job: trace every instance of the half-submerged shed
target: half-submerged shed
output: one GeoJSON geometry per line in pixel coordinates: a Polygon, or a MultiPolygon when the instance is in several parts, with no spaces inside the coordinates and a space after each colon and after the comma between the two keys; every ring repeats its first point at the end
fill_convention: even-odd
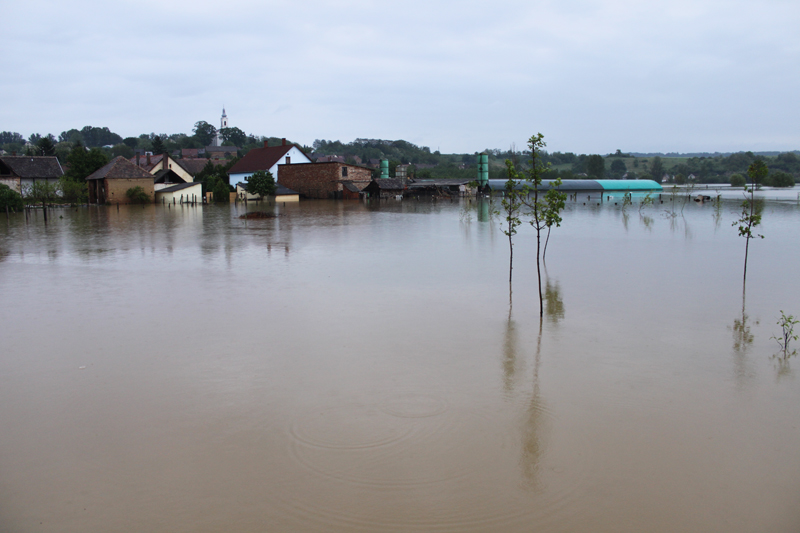
{"type": "Polygon", "coordinates": [[[125,193],[130,189],[138,186],[149,196],[150,202],[154,200],[155,193],[154,188],[154,178],[152,174],[121,156],[118,156],[86,178],[89,191],[89,202],[99,204],[109,203],[118,204],[130,203],[130,200],[125,193]]]}
{"type": "Polygon", "coordinates": [[[394,198],[401,198],[405,190],[405,181],[400,179],[392,178],[380,178],[371,181],[363,190],[369,194],[369,198],[379,198],[383,199],[394,198]]]}

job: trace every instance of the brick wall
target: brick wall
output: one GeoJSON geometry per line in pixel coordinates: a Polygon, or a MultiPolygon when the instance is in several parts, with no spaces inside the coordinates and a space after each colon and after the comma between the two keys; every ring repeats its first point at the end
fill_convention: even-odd
{"type": "Polygon", "coordinates": [[[127,190],[134,187],[139,186],[143,188],[150,198],[151,202],[154,202],[155,195],[153,179],[105,179],[106,193],[105,203],[116,204],[118,203],[123,204],[129,203],[129,199],[126,195],[127,190]]]}
{"type": "Polygon", "coordinates": [[[340,198],[342,194],[342,180],[351,181],[360,190],[367,186],[371,180],[372,170],[368,168],[336,162],[279,165],[279,183],[288,188],[298,192],[302,196],[319,199],[340,198]]]}

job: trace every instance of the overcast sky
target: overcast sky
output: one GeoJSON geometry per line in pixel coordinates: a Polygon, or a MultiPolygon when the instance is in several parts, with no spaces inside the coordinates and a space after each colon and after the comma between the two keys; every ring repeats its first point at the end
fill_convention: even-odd
{"type": "Polygon", "coordinates": [[[391,2],[354,0],[286,2],[232,0],[228,2],[152,0],[96,2],[86,0],[24,2],[5,0],[2,5],[2,75],[0,79],[0,130],[56,134],[73,127],[106,126],[123,137],[149,133],[191,133],[194,123],[202,119],[218,126],[223,104],[231,125],[253,134],[288,138],[307,145],[318,139],[351,141],[358,137],[401,139],[449,153],[524,146],[531,133],[543,132],[550,151],[606,153],[615,151],[800,150],[800,3],[796,0],[726,1],[700,0],[574,0],[416,1],[391,2]]]}

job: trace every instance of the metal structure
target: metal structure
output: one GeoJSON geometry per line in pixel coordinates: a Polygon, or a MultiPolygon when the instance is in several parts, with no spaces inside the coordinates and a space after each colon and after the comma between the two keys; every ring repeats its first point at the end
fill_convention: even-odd
{"type": "Polygon", "coordinates": [[[489,161],[488,154],[484,153],[480,153],[478,157],[478,173],[477,180],[480,187],[484,187],[488,185],[489,179],[489,161]]]}
{"type": "Polygon", "coordinates": [[[381,179],[388,179],[389,177],[389,164],[388,160],[384,159],[382,159],[380,163],[381,175],[380,174],[381,179]]]}

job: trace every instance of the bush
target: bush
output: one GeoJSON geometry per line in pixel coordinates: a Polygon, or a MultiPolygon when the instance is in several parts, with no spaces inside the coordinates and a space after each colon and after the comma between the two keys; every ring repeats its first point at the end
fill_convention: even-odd
{"type": "Polygon", "coordinates": [[[151,199],[141,186],[137,186],[130,188],[126,191],[126,195],[130,202],[136,204],[141,204],[150,203],[151,199]]]}
{"type": "Polygon", "coordinates": [[[24,204],[21,195],[6,185],[0,183],[0,210],[5,211],[6,209],[15,211],[24,209],[24,204]]]}
{"type": "Polygon", "coordinates": [[[744,176],[740,174],[736,173],[738,174],[733,174],[730,178],[730,183],[732,187],[744,187],[746,184],[746,180],[744,176]]]}
{"type": "Polygon", "coordinates": [[[777,171],[770,176],[771,185],[774,187],[792,187],[795,185],[795,181],[792,175],[782,171],[777,171]]]}
{"type": "Polygon", "coordinates": [[[72,204],[83,204],[88,202],[88,190],[86,182],[73,180],[66,176],[62,176],[59,181],[63,200],[72,204]]]}

